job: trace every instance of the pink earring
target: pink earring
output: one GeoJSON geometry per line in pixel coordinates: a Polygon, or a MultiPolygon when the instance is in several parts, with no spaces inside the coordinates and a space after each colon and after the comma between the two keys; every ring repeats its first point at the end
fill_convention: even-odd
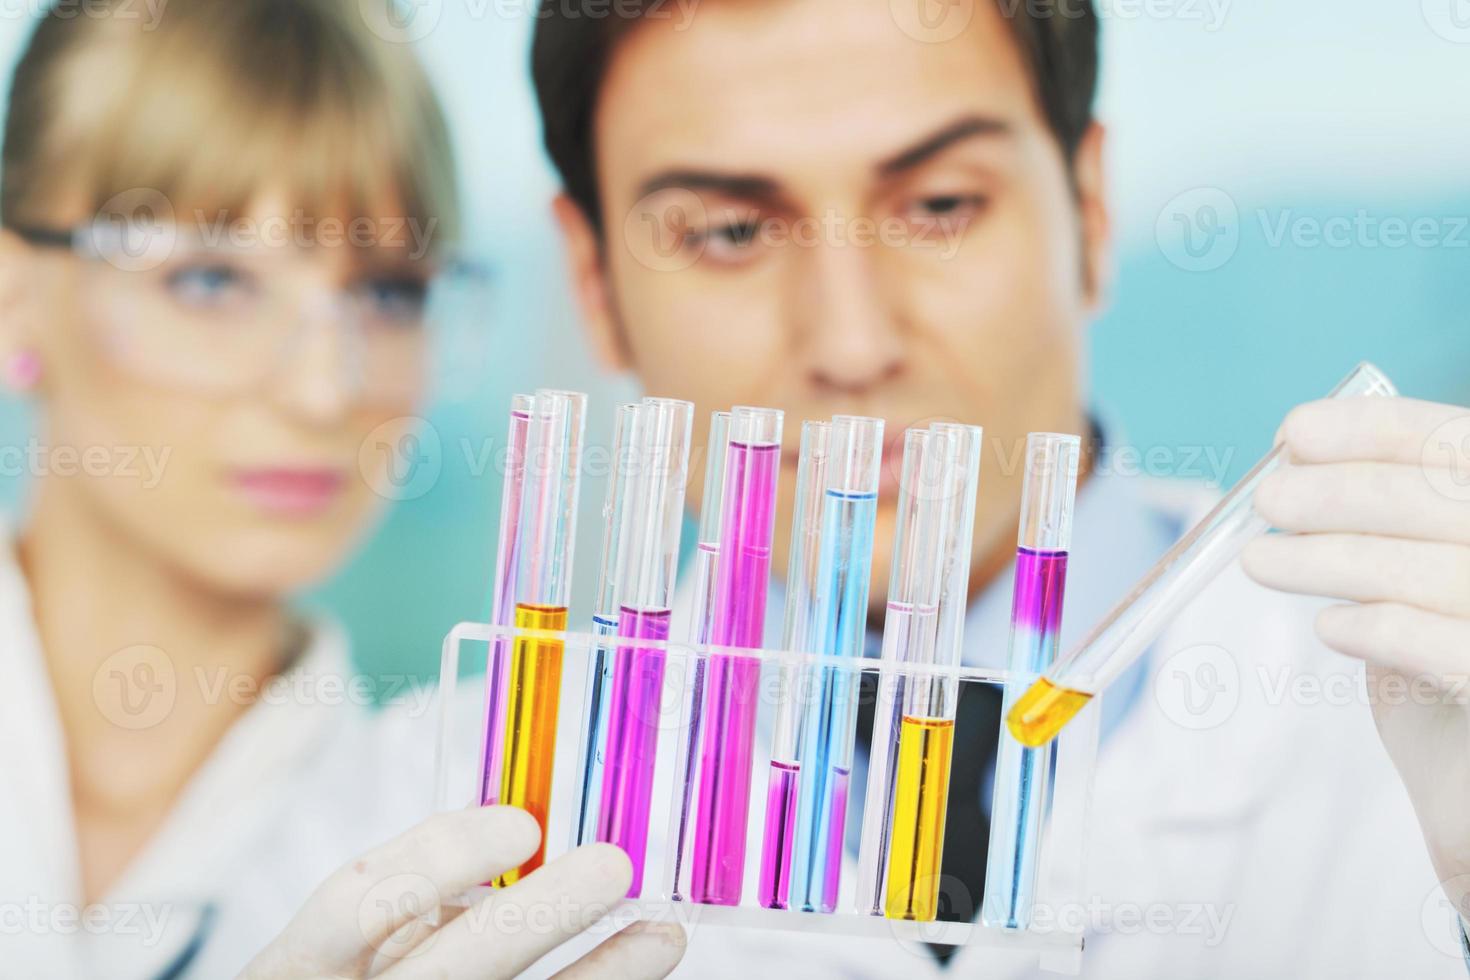
{"type": "Polygon", "coordinates": [[[21,392],[27,391],[34,387],[41,375],[41,361],[39,356],[34,350],[24,349],[12,353],[6,360],[4,370],[5,380],[15,390],[21,392]]]}

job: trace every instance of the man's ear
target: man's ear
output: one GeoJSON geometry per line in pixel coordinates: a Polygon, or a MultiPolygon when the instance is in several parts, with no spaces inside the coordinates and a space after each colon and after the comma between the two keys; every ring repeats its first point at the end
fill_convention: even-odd
{"type": "Polygon", "coordinates": [[[576,295],[588,341],[599,363],[609,371],[622,372],[630,367],[628,354],[612,303],[607,271],[604,263],[599,235],[580,206],[562,192],[553,201],[554,215],[562,233],[571,288],[576,295]]]}
{"type": "Polygon", "coordinates": [[[1106,132],[1103,124],[1093,121],[1079,144],[1074,163],[1074,180],[1079,212],[1083,254],[1085,298],[1091,312],[1095,313],[1104,302],[1111,288],[1114,273],[1112,261],[1112,224],[1107,193],[1105,159],[1106,132]]]}

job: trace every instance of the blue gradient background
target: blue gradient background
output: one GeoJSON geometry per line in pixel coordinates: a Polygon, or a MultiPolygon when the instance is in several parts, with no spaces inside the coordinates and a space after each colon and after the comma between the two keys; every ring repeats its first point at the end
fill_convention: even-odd
{"type": "MultiPolygon", "coordinates": [[[[1105,78],[1099,112],[1110,127],[1117,275],[1108,310],[1092,331],[1092,397],[1125,441],[1141,447],[1209,447],[1229,456],[1232,479],[1266,448],[1280,417],[1292,404],[1322,394],[1359,359],[1372,359],[1413,396],[1470,404],[1470,229],[1460,229],[1456,244],[1392,248],[1369,239],[1338,247],[1272,243],[1280,220],[1348,218],[1364,209],[1375,218],[1436,219],[1440,236],[1470,215],[1470,13],[1463,0],[1306,0],[1227,3],[1222,21],[1212,25],[1206,4],[1183,0],[1151,6],[1169,16],[1127,16],[1145,5],[1118,1],[1105,22],[1105,78]],[[1170,203],[1199,197],[1199,188],[1217,188],[1237,211],[1235,251],[1213,271],[1187,271],[1170,260],[1180,254],[1178,213],[1201,236],[1210,216],[1170,203]],[[1447,20],[1458,2],[1466,29],[1447,20]]],[[[486,616],[498,501],[498,473],[473,462],[486,447],[499,448],[509,393],[546,384],[590,390],[594,400],[589,439],[606,441],[611,407],[632,390],[626,380],[601,377],[580,346],[547,203],[556,184],[544,161],[526,70],[527,2],[432,0],[416,7],[421,49],[449,110],[460,155],[472,249],[495,267],[494,293],[430,418],[423,451],[441,470],[429,493],[398,504],[353,565],[308,599],[346,620],[366,671],[433,676],[441,636],[454,621],[486,616]]],[[[573,618],[587,611],[596,568],[600,480],[585,482],[573,618]]],[[[0,62],[12,64],[30,22],[8,6],[0,16],[0,62]]],[[[23,405],[0,406],[0,444],[24,444],[30,420],[23,405]]],[[[23,507],[23,481],[6,476],[0,490],[11,509],[23,507]]]]}

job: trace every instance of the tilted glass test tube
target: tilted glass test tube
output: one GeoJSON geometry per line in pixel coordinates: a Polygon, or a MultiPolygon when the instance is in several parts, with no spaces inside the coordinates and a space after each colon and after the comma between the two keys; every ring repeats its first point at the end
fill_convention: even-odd
{"type": "MultiPolygon", "coordinates": [[[[1236,558],[1248,541],[1269,529],[1253,508],[1253,495],[1263,479],[1288,462],[1285,450],[1279,445],[1242,478],[1224,499],[1155,565],[1077,647],[1067,653],[1020,698],[1005,719],[1012,735],[1025,746],[1041,746],[1056,736],[1065,724],[1139,658],[1185,604],[1236,558]]],[[[1391,397],[1398,394],[1392,383],[1374,365],[1362,363],[1328,397],[1391,397]]]]}
{"type": "MultiPolygon", "coordinates": [[[[1005,689],[1003,711],[1008,711],[1031,683],[1055,661],[1062,613],[1080,454],[1079,436],[1032,432],[1027,442],[1014,582],[1007,668],[1010,676],[1005,689]]],[[[984,925],[1024,930],[1030,924],[1036,886],[1042,818],[1046,808],[1052,749],[1025,747],[1001,731],[993,785],[989,844],[982,915],[984,925]]]]}
{"type": "Polygon", "coordinates": [[[562,640],[539,634],[565,631],[580,483],[580,459],[587,397],[581,393],[537,391],[529,424],[520,522],[515,627],[530,632],[518,634],[512,646],[505,718],[505,743],[499,803],[526,809],[542,827],[542,840],[535,855],[517,869],[505,873],[495,884],[504,888],[542,864],[549,814],[563,648],[562,640]]]}
{"type": "MultiPolygon", "coordinates": [[[[593,635],[609,638],[618,632],[619,606],[617,570],[620,550],[624,543],[621,507],[636,472],[628,457],[635,452],[632,446],[639,407],[637,403],[619,405],[615,415],[612,454],[613,463],[602,513],[604,522],[601,563],[592,623],[593,635]]],[[[588,671],[586,691],[586,714],[583,721],[578,757],[580,761],[577,806],[573,829],[573,847],[595,842],[606,745],[608,701],[610,691],[613,648],[610,643],[601,643],[594,650],[588,671]]]]}
{"type": "MultiPolygon", "coordinates": [[[[688,637],[690,644],[698,649],[710,642],[716,568],[718,564],[725,469],[729,447],[731,412],[712,412],[706,447],[706,464],[695,554],[693,563],[694,599],[688,637]]],[[[698,653],[684,661],[686,693],[681,737],[676,749],[675,770],[681,777],[676,791],[680,794],[670,830],[670,839],[673,843],[673,860],[668,863],[668,892],[675,901],[688,898],[688,871],[694,820],[693,804],[696,787],[695,769],[702,732],[703,697],[708,665],[708,654],[698,653]]]]}
{"type": "MultiPolygon", "coordinates": [[[[936,916],[957,684],[953,678],[921,674],[908,676],[890,669],[881,672],[876,701],[859,867],[857,908],[860,913],[923,920],[936,916]]],[[[926,430],[909,430],[906,435],[882,659],[885,666],[956,666],[961,657],[981,441],[980,428],[938,422],[926,430]]]]}
{"type": "MultiPolygon", "coordinates": [[[[667,640],[686,486],[692,407],[689,402],[650,398],[639,405],[631,439],[634,474],[620,503],[615,594],[618,607],[617,636],[627,639],[667,640]]],[[[613,659],[607,718],[605,758],[596,839],[620,846],[634,865],[629,897],[638,897],[642,890],[655,762],[662,717],[661,704],[666,658],[664,649],[619,644],[613,659]]]]}
{"type": "MultiPolygon", "coordinates": [[[[687,896],[704,904],[738,905],[741,900],[760,667],[758,658],[718,651],[710,653],[704,683],[700,743],[685,772],[686,780],[698,770],[687,896]]],[[[716,566],[709,641],[714,648],[760,648],[762,641],[781,446],[782,412],[770,409],[736,408],[732,415],[723,493],[719,556],[716,566]]]]}
{"type": "MultiPolygon", "coordinates": [[[[490,622],[496,626],[510,626],[514,619],[516,574],[518,566],[518,536],[527,434],[534,399],[532,395],[516,394],[512,398],[507,437],[507,451],[503,479],[497,555],[492,592],[490,622]]],[[[482,805],[493,805],[499,801],[505,706],[511,644],[503,639],[497,639],[491,645],[487,667],[483,732],[479,771],[480,775],[479,798],[482,805]]]]}
{"type": "MultiPolygon", "coordinates": [[[[832,425],[828,421],[803,422],[790,541],[782,649],[803,654],[816,651],[813,628],[816,615],[823,503],[826,490],[826,472],[831,450],[832,425]]],[[[788,908],[788,902],[799,776],[798,741],[802,729],[800,720],[803,671],[798,664],[783,664],[780,669],[777,711],[768,784],[762,857],[757,902],[766,908],[788,908]]]]}

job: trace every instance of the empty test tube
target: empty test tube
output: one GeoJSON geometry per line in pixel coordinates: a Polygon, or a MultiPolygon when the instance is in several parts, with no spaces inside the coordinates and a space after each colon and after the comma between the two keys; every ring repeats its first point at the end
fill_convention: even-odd
{"type": "Polygon", "coordinates": [[[693,566],[694,598],[688,640],[698,651],[685,662],[685,691],[682,736],[677,746],[675,763],[679,781],[676,792],[680,794],[670,830],[670,838],[673,843],[673,860],[668,863],[668,891],[673,900],[687,900],[689,893],[689,860],[691,856],[698,752],[703,728],[704,687],[708,669],[708,654],[699,650],[710,642],[715,585],[715,572],[718,565],[725,468],[728,454],[731,412],[712,412],[706,447],[706,461],[701,508],[693,566]]]}
{"type": "MultiPolygon", "coordinates": [[[[508,427],[505,472],[503,476],[497,555],[492,593],[490,623],[496,626],[510,626],[514,619],[516,574],[518,566],[517,547],[527,434],[534,398],[530,395],[513,395],[508,427]]],[[[511,645],[502,637],[491,643],[487,665],[485,708],[479,771],[479,798],[482,805],[493,805],[499,800],[505,703],[511,645]]]]}

